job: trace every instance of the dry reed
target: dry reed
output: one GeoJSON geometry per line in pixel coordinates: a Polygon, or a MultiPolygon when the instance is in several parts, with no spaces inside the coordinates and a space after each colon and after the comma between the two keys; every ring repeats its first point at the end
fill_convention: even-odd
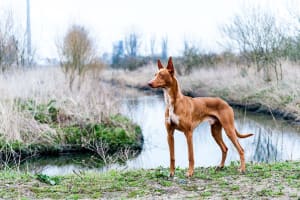
{"type": "Polygon", "coordinates": [[[38,140],[47,143],[52,141],[55,135],[59,134],[47,124],[43,124],[36,121],[30,112],[17,108],[16,104],[16,100],[31,100],[39,104],[46,104],[53,99],[62,116],[67,116],[71,118],[73,123],[78,123],[83,121],[90,122],[100,122],[110,115],[118,112],[118,104],[119,98],[108,85],[101,83],[99,77],[94,74],[87,74],[85,81],[81,86],[80,90],[71,91],[68,86],[68,82],[65,76],[59,67],[42,67],[26,70],[14,70],[0,75],[0,137],[8,141],[13,140],[17,140],[28,143],[33,143],[38,140]]]}

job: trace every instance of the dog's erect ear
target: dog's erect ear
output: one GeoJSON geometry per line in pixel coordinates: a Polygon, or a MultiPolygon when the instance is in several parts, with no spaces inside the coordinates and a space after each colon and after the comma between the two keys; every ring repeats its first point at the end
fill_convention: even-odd
{"type": "Polygon", "coordinates": [[[170,72],[173,76],[175,72],[172,60],[172,57],[169,57],[167,68],[169,72],[170,72]]]}
{"type": "Polygon", "coordinates": [[[163,67],[163,65],[162,65],[160,60],[158,58],[157,64],[158,62],[158,69],[162,69],[163,67]]]}

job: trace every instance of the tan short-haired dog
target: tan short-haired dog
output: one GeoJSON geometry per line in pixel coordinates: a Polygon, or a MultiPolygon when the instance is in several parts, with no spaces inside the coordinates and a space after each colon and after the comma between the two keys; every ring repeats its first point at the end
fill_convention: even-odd
{"type": "Polygon", "coordinates": [[[175,76],[175,71],[171,56],[165,69],[158,59],[158,67],[159,71],[155,74],[155,77],[147,84],[153,88],[163,88],[166,105],[165,120],[165,124],[168,134],[168,140],[170,155],[170,176],[174,176],[175,165],[174,146],[174,138],[173,134],[175,129],[184,132],[187,140],[188,150],[189,168],[187,174],[188,177],[192,176],[194,171],[194,164],[193,143],[192,139],[193,131],[201,122],[208,121],[211,126],[211,132],[216,142],[220,146],[222,153],[222,159],[219,168],[223,168],[228,150],[222,138],[222,128],[224,128],[225,132],[236,148],[240,156],[241,165],[239,170],[245,173],[245,164],[244,151],[237,138],[244,138],[254,135],[252,134],[241,135],[236,129],[234,125],[234,113],[232,108],[223,100],[219,98],[205,97],[200,97],[194,98],[186,96],[182,94],[177,80],[175,76]]]}

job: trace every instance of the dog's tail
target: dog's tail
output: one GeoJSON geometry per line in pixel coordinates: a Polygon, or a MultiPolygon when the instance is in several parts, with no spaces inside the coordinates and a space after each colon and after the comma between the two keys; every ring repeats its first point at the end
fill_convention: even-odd
{"type": "Polygon", "coordinates": [[[248,134],[240,134],[235,128],[236,135],[240,138],[246,138],[251,136],[255,134],[250,133],[248,134]]]}

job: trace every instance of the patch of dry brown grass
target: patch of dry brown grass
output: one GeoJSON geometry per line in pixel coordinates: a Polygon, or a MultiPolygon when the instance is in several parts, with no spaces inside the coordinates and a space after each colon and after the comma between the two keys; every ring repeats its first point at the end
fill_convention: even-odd
{"type": "Polygon", "coordinates": [[[184,88],[193,87],[190,83],[197,82],[201,87],[205,87],[209,92],[209,94],[222,97],[229,100],[245,103],[259,103],[273,109],[278,109],[300,114],[299,110],[300,94],[300,67],[291,64],[286,61],[283,65],[283,79],[278,81],[266,82],[263,79],[263,75],[254,70],[237,67],[229,67],[219,66],[215,68],[207,69],[204,68],[194,71],[190,77],[183,77],[182,81],[186,84],[184,88]]]}
{"type": "Polygon", "coordinates": [[[42,68],[35,68],[25,71],[21,70],[17,70],[4,74],[0,74],[0,136],[7,140],[16,140],[25,141],[29,143],[39,140],[51,141],[54,138],[51,136],[58,134],[55,130],[46,124],[42,124],[35,120],[32,115],[28,111],[16,108],[16,100],[31,100],[39,104],[46,104],[51,100],[55,100],[56,107],[60,109],[60,114],[72,117],[74,123],[79,121],[100,122],[105,118],[113,114],[118,112],[118,107],[119,97],[110,86],[104,84],[99,81],[99,76],[96,77],[91,74],[87,74],[87,79],[81,86],[81,90],[70,90],[65,76],[59,67],[44,67],[42,68]]]}

